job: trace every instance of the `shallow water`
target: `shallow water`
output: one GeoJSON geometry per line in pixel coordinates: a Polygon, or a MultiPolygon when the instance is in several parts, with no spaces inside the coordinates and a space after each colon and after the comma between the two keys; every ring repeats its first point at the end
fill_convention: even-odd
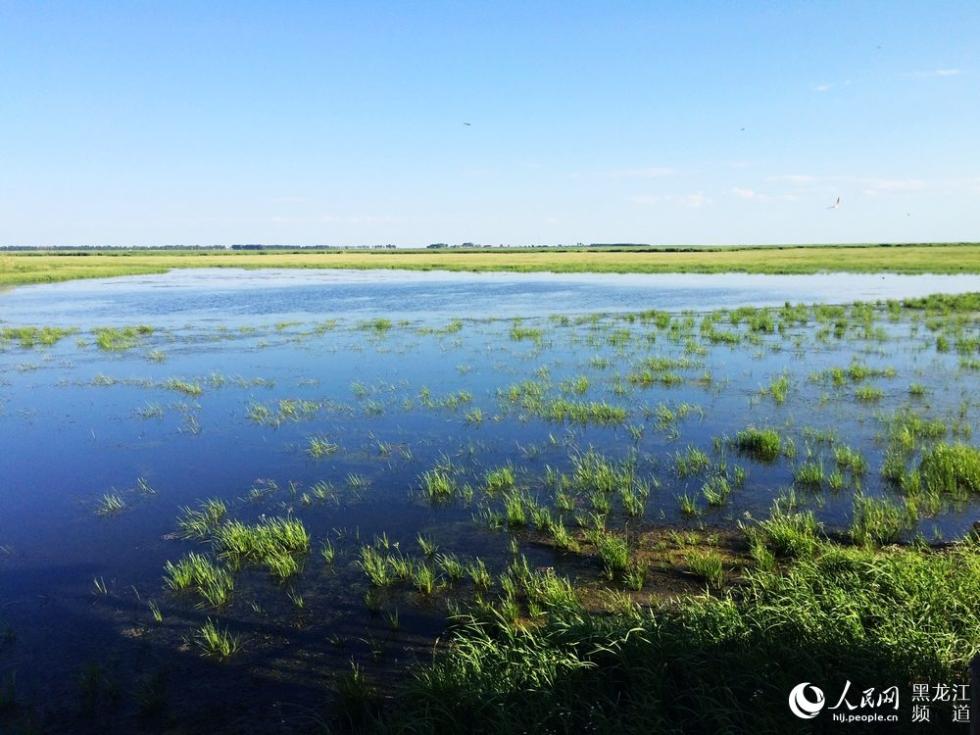
{"type": "Polygon", "coordinates": [[[459,273],[408,271],[300,269],[177,269],[161,275],[131,276],[22,287],[0,294],[0,322],[92,326],[146,321],[162,327],[196,323],[242,324],[256,317],[273,320],[346,317],[392,316],[405,319],[480,318],[639,311],[653,309],[674,311],[755,306],[779,306],[785,303],[844,303],[925,296],[934,293],[964,293],[980,289],[980,278],[974,275],[833,274],[818,275],[706,274],[637,274],[459,273]]]}
{"type": "MultiPolygon", "coordinates": [[[[186,270],[170,274],[24,288],[0,295],[4,322],[81,328],[52,347],[25,348],[10,340],[0,346],[0,625],[9,625],[15,639],[0,645],[0,675],[15,671],[19,695],[40,709],[52,731],[124,730],[137,720],[140,682],[152,674],[168,680],[168,710],[177,721],[232,733],[242,717],[271,732],[283,714],[274,704],[321,707],[330,676],[357,661],[382,677],[429,656],[431,642],[444,626],[446,592],[429,598],[401,588],[383,593],[382,608],[400,611],[397,631],[364,603],[372,588],[356,564],[360,547],[381,534],[416,556],[415,537],[420,530],[466,560],[478,555],[495,571],[509,560],[508,539],[515,538],[533,566],[551,566],[590,585],[599,577],[597,564],[540,545],[531,530],[495,531],[474,515],[501,502],[479,490],[486,470],[511,464],[526,495],[547,506],[555,499],[547,468],[567,472],[590,447],[617,462],[633,457],[639,475],[654,486],[642,517],[647,525],[731,529],[750,518],[765,517],[774,498],[793,484],[794,471],[807,459],[833,469],[833,448],[846,443],[868,458],[868,472],[839,491],[797,489],[797,499],[832,529],[847,527],[856,483],[872,496],[895,496],[881,476],[888,417],[903,409],[946,422],[952,439],[971,441],[980,394],[974,342],[980,334],[974,315],[958,328],[968,352],[936,350],[938,327],[919,312],[877,312],[869,325],[852,318],[842,335],[834,334],[834,313],[758,334],[724,316],[715,328],[738,338],[731,343],[708,339],[699,316],[674,315],[669,328],[623,315],[570,319],[545,315],[629,311],[834,300],[874,297],[919,294],[947,288],[980,291],[978,278],[702,276],[640,277],[362,272],[186,270]],[[180,508],[213,497],[225,499],[233,519],[294,515],[304,522],[314,541],[301,575],[285,586],[257,568],[239,572],[232,604],[216,611],[163,590],[163,564],[207,545],[173,538],[180,508]],[[549,400],[598,401],[624,409],[626,418],[606,425],[549,420],[507,397],[511,388],[532,381],[549,400]],[[776,427],[797,451],[768,465],[740,455],[724,439],[749,425],[776,427]],[[226,665],[204,661],[187,641],[208,616],[243,635],[243,651],[226,665]],[[434,504],[421,495],[421,474],[447,459],[475,497],[434,504]],[[88,329],[103,323],[146,323],[157,329],[130,349],[110,353],[96,348],[88,329]],[[721,469],[745,468],[747,479],[720,508],[700,500],[702,484],[721,469]],[[644,386],[629,380],[649,358],[669,359],[676,379],[644,386]],[[820,374],[858,362],[881,375],[837,386],[820,374]],[[707,453],[712,467],[682,478],[674,468],[689,446],[707,453]],[[93,707],[78,678],[95,669],[106,683],[93,707]],[[307,451],[310,436],[323,436],[337,445],[337,452],[316,460],[307,451]],[[117,493],[127,505],[122,512],[101,517],[97,506],[104,493],[117,493]],[[764,389],[785,374],[790,386],[786,402],[776,402],[764,389]],[[682,516],[678,497],[698,497],[700,517],[682,516]],[[325,539],[336,545],[338,558],[329,566],[315,553],[325,539]],[[880,387],[881,395],[868,402],[855,400],[860,386],[880,387]],[[325,500],[309,495],[321,480],[334,488],[325,500]],[[160,605],[164,623],[153,622],[147,601],[160,605]],[[924,384],[925,396],[909,396],[911,383],[924,384]],[[202,697],[204,683],[224,705],[202,697]],[[383,314],[392,324],[366,322],[383,314]],[[154,493],[138,490],[142,477],[154,493]]],[[[914,530],[946,539],[965,532],[980,507],[975,500],[946,504],[914,530]]],[[[615,505],[608,527],[640,524],[615,505]]]]}

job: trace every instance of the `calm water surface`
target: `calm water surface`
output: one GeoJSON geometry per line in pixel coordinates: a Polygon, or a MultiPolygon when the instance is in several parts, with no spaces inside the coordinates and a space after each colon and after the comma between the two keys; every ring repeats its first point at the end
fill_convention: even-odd
{"type": "Polygon", "coordinates": [[[387,316],[405,319],[536,316],[552,314],[729,308],[741,306],[778,306],[784,303],[843,303],[923,296],[934,293],[961,293],[980,290],[980,278],[974,275],[832,274],[820,275],[694,274],[534,274],[274,269],[262,270],[218,269],[177,269],[161,275],[134,276],[22,287],[0,294],[0,320],[10,323],[55,324],[91,326],[146,321],[165,326],[196,322],[237,324],[255,317],[274,319],[387,316]]]}

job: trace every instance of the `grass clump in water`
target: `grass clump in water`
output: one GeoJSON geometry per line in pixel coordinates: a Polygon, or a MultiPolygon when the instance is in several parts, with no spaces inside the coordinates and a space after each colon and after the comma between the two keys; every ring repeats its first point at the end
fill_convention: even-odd
{"type": "Polygon", "coordinates": [[[319,459],[336,453],[339,448],[337,444],[331,442],[323,436],[310,436],[307,441],[307,447],[306,451],[309,456],[315,459],[319,459]]]}
{"type": "Polygon", "coordinates": [[[963,444],[938,443],[923,455],[919,469],[923,489],[931,493],[947,493],[961,496],[971,493],[980,493],[980,449],[963,444]]]}
{"type": "Polygon", "coordinates": [[[860,545],[885,545],[899,542],[904,531],[914,527],[918,517],[912,505],[907,504],[899,504],[887,499],[877,499],[857,494],[854,498],[853,514],[849,534],[854,543],[860,545]]]}
{"type": "Polygon", "coordinates": [[[750,427],[737,433],[734,442],[739,450],[757,459],[768,462],[775,460],[780,455],[782,443],[779,433],[772,429],[761,429],[750,427]]]}
{"type": "Polygon", "coordinates": [[[513,469],[509,466],[504,466],[487,471],[485,475],[485,488],[488,493],[494,494],[515,488],[516,481],[513,469]]]}
{"type": "Polygon", "coordinates": [[[206,655],[223,660],[229,657],[238,651],[240,647],[240,641],[238,637],[229,633],[227,629],[221,629],[209,618],[196,633],[195,640],[198,646],[206,655]]]}
{"type": "Polygon", "coordinates": [[[213,542],[220,556],[236,569],[244,565],[253,564],[265,565],[273,575],[283,581],[299,572],[298,557],[306,555],[310,548],[310,537],[302,521],[292,518],[272,518],[253,525],[247,525],[239,521],[229,521],[220,526],[213,535],[213,542]]]}
{"type": "Polygon", "coordinates": [[[185,539],[204,540],[210,538],[220,525],[227,512],[227,507],[221,499],[210,499],[201,503],[198,509],[182,508],[177,523],[180,536],[185,539]]]}
{"type": "Polygon", "coordinates": [[[153,327],[146,325],[138,325],[118,328],[110,327],[96,328],[93,332],[97,346],[101,349],[107,351],[122,351],[136,347],[142,337],[151,335],[154,331],[153,327]]]}
{"type": "Polygon", "coordinates": [[[115,493],[106,493],[100,500],[97,506],[96,513],[101,516],[107,516],[114,515],[121,512],[127,508],[126,504],[123,498],[119,495],[115,493]]]}
{"type": "Polygon", "coordinates": [[[28,349],[38,346],[52,346],[62,339],[77,332],[75,329],[48,327],[40,327],[26,326],[24,327],[6,327],[0,330],[0,342],[9,341],[17,341],[23,349],[28,349]]]}
{"type": "Polygon", "coordinates": [[[195,592],[208,604],[215,607],[223,606],[229,601],[234,587],[234,579],[228,571],[213,562],[206,556],[192,552],[183,557],[175,563],[169,561],[164,565],[165,583],[166,587],[175,592],[195,592]]]}
{"type": "Polygon", "coordinates": [[[443,501],[451,499],[461,491],[454,475],[452,466],[447,459],[421,475],[421,486],[424,494],[430,501],[443,501]]]}

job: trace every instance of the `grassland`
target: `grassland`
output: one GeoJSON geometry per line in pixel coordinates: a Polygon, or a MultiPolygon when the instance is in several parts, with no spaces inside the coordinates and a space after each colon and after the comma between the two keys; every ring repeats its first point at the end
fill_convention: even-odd
{"type": "Polygon", "coordinates": [[[212,250],[163,251],[155,250],[101,250],[13,252],[0,256],[0,287],[91,278],[162,273],[175,268],[206,267],[267,268],[324,268],[534,272],[659,273],[674,272],[705,273],[738,272],[778,274],[804,274],[821,272],[967,273],[980,273],[980,243],[945,243],[916,245],[778,246],[697,248],[601,249],[568,248],[430,251],[426,250],[332,250],[246,251],[212,250]]]}

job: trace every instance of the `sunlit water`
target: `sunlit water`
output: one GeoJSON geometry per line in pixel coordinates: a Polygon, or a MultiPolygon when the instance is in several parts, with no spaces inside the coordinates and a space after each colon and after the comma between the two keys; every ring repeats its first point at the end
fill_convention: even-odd
{"type": "Polygon", "coordinates": [[[131,276],[22,287],[0,294],[0,321],[18,324],[31,323],[91,326],[146,321],[165,327],[193,322],[239,324],[255,317],[274,319],[387,316],[406,319],[533,316],[556,313],[573,314],[657,309],[674,311],[755,306],[777,306],[786,303],[842,303],[922,296],[934,293],[963,293],[980,289],[980,278],[974,275],[835,274],[813,275],[705,274],[641,274],[463,273],[369,270],[233,269],[177,269],[161,275],[131,276]]]}
{"type": "MultiPolygon", "coordinates": [[[[635,453],[642,476],[657,485],[646,505],[645,523],[726,528],[766,515],[774,498],[793,483],[793,470],[808,457],[833,469],[832,437],[869,458],[863,491],[879,497],[893,492],[881,478],[883,418],[905,407],[968,431],[976,425],[978,372],[961,366],[962,354],[935,350],[936,336],[913,316],[878,313],[875,332],[834,337],[827,322],[788,327],[784,333],[751,335],[723,319],[718,327],[743,335],[738,345],[702,339],[696,321],[681,335],[621,316],[559,321],[554,315],[693,309],[806,302],[840,302],[980,290],[977,277],[872,276],[579,276],[381,272],[182,270],[168,274],[21,288],[0,295],[0,318],[6,323],[79,328],[53,347],[24,349],[12,340],[0,348],[0,628],[9,624],[17,639],[0,650],[0,674],[16,669],[21,696],[50,709],[53,732],[125,731],[137,711],[131,684],[150,672],[162,672],[189,713],[219,730],[244,717],[272,730],[276,699],[312,707],[323,701],[324,678],[356,661],[388,672],[428,658],[430,641],[443,627],[445,594],[432,600],[398,589],[383,604],[401,615],[397,633],[364,606],[370,587],[356,563],[359,547],[381,533],[412,554],[419,530],[466,560],[478,555],[495,571],[509,560],[508,536],[473,518],[487,498],[431,506],[421,495],[419,476],[439,462],[451,461],[461,481],[479,488],[486,470],[509,463],[529,495],[548,505],[554,494],[544,481],[547,466],[569,472],[572,457],[592,447],[618,461],[635,453]],[[232,605],[217,612],[165,593],[161,579],[164,562],[208,547],[172,538],[179,509],[211,496],[226,499],[230,516],[247,521],[289,513],[304,520],[315,548],[296,581],[281,587],[259,569],[240,573],[232,605]],[[604,402],[626,409],[627,419],[610,427],[545,421],[508,402],[508,388],[533,379],[551,397],[604,402]],[[673,471],[676,455],[691,445],[709,453],[713,467],[741,465],[748,477],[722,508],[706,507],[695,521],[679,514],[679,496],[699,497],[707,473],[681,478],[673,471]],[[739,456],[724,440],[748,425],[773,426],[796,445],[796,456],[767,465],[739,456]],[[242,635],[246,644],[235,665],[205,663],[186,641],[209,614],[242,635]],[[77,714],[79,673],[95,664],[124,691],[119,704],[94,718],[77,714]],[[889,373],[866,382],[883,390],[872,404],[855,400],[856,385],[834,386],[815,376],[854,361],[889,373]],[[139,324],[157,329],[123,352],[99,351],[89,330],[101,324],[139,324]],[[688,359],[676,384],[639,387],[627,379],[649,357],[688,359]],[[308,401],[315,409],[296,420],[256,422],[257,405],[277,414],[281,400],[308,401]],[[98,499],[110,491],[124,499],[127,509],[108,518],[97,515],[98,499]],[[315,460],[305,449],[314,434],[336,443],[337,453],[315,460]],[[791,382],[786,403],[776,403],[763,389],[782,374],[791,382]],[[323,480],[337,490],[330,502],[308,501],[302,496],[323,480]],[[685,403],[694,408],[684,419],[661,425],[661,406],[676,411],[685,403]],[[339,554],[331,568],[315,551],[329,538],[339,554]],[[172,378],[201,387],[200,396],[175,391],[172,378]],[[163,625],[151,620],[148,599],[164,611],[163,625]],[[927,385],[926,396],[910,398],[910,383],[927,385]],[[379,316],[391,320],[388,330],[364,322],[379,316]],[[298,610],[286,592],[301,593],[305,606],[298,610]],[[137,478],[144,478],[155,494],[140,493],[137,478]],[[110,594],[94,594],[94,579],[104,583],[110,594]]],[[[855,490],[852,482],[844,491],[798,491],[799,502],[832,528],[846,527],[855,490]]],[[[917,528],[928,537],[960,535],[977,516],[978,503],[949,504],[917,528]]],[[[515,534],[531,564],[589,578],[598,571],[515,534]]],[[[622,514],[615,510],[609,527],[623,526],[622,514]]]]}

